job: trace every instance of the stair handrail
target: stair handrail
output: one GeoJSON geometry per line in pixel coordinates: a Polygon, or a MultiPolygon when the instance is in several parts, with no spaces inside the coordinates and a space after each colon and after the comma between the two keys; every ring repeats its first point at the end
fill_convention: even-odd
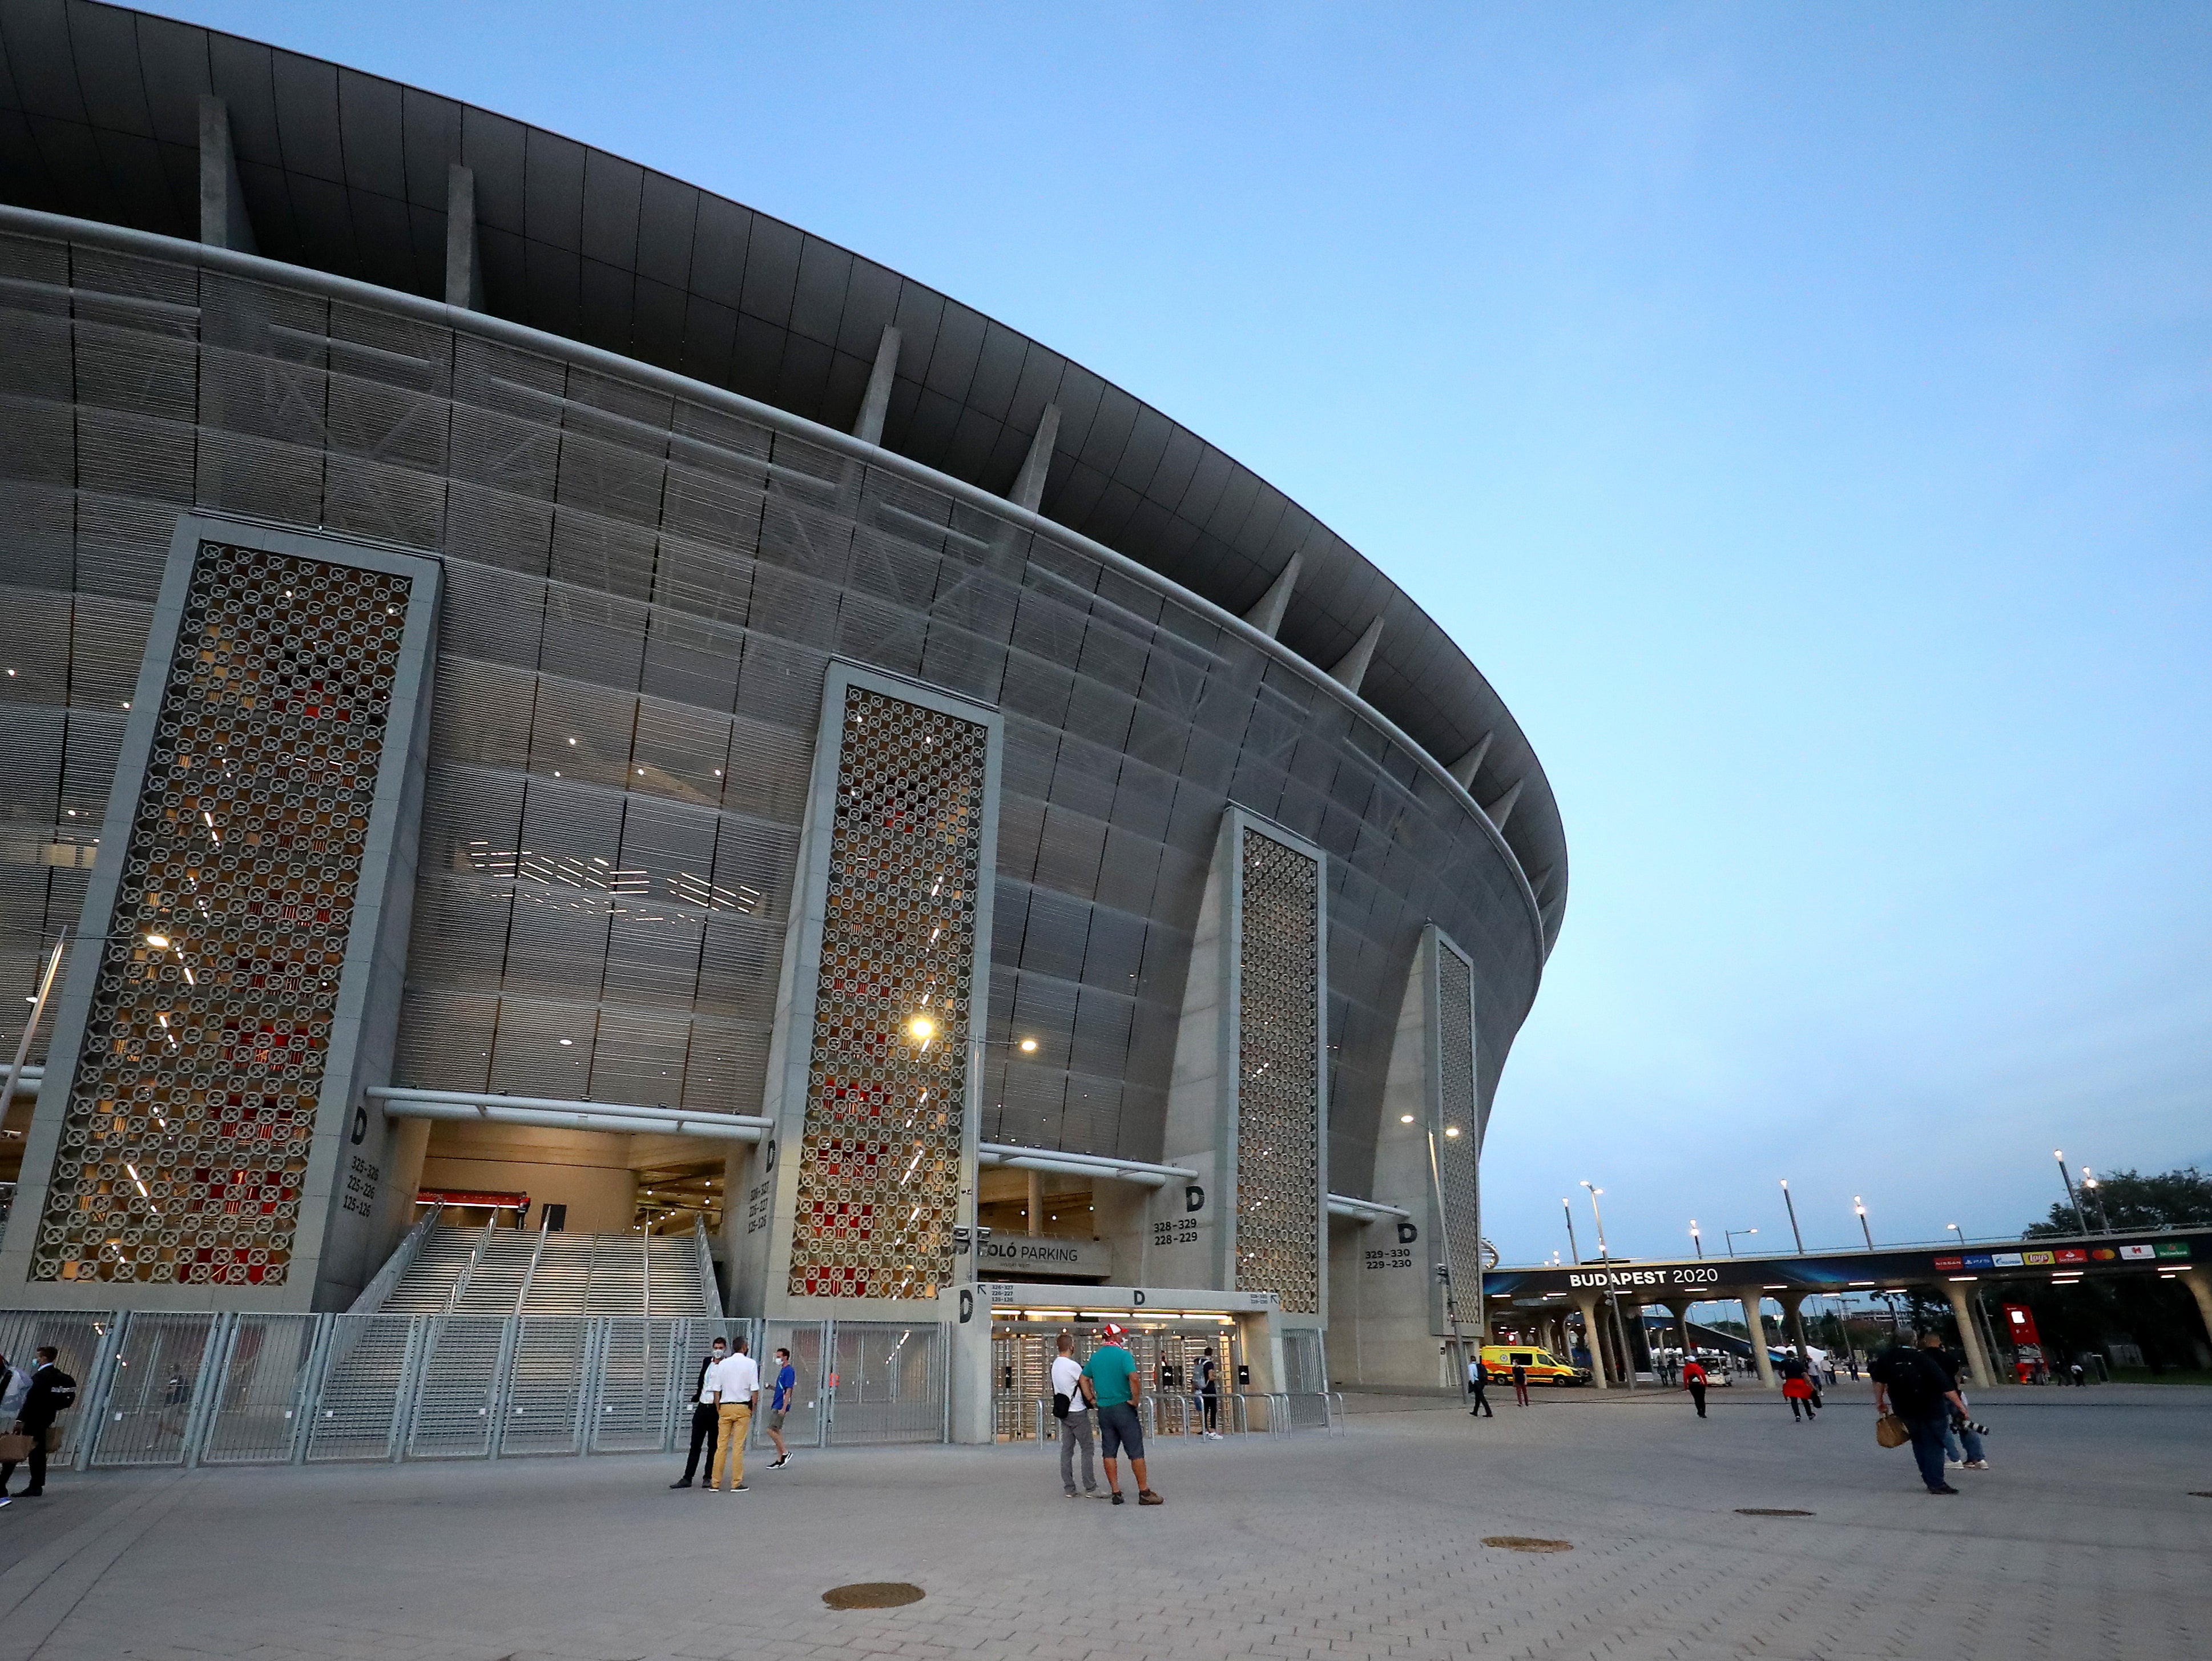
{"type": "Polygon", "coordinates": [[[457,1308],[459,1298],[470,1284],[476,1269],[479,1266],[494,1237],[497,1226],[497,1214],[495,1210],[489,1221],[486,1224],[483,1235],[473,1250],[468,1262],[463,1268],[449,1291],[447,1312],[451,1313],[457,1308]]]}
{"type": "Polygon", "coordinates": [[[710,1244],[701,1214],[694,1213],[693,1243],[698,1261],[705,1303],[710,1317],[718,1321],[726,1317],[719,1287],[714,1275],[710,1244]]]}
{"type": "Polygon", "coordinates": [[[514,1313],[521,1314],[538,1267],[545,1248],[550,1228],[550,1212],[542,1215],[540,1230],[517,1295],[514,1313]]]}
{"type": "Polygon", "coordinates": [[[641,1279],[643,1312],[648,1320],[651,1316],[651,1236],[649,1229],[641,1228],[640,1232],[641,1259],[641,1279]]]}
{"type": "Polygon", "coordinates": [[[410,1229],[386,1262],[358,1295],[346,1312],[353,1314],[370,1314],[377,1312],[421,1253],[444,1208],[443,1202],[433,1202],[428,1212],[410,1229]]]}

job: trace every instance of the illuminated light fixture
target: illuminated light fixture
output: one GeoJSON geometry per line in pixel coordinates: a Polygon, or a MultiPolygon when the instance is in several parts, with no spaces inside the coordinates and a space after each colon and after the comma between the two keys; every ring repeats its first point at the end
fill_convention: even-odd
{"type": "Polygon", "coordinates": [[[567,739],[568,745],[573,747],[577,745],[578,739],[574,737],[571,737],[567,739]]]}
{"type": "Polygon", "coordinates": [[[1401,1123],[1410,1124],[1414,1123],[1414,1116],[1411,1114],[1405,1114],[1401,1116],[1400,1120],[1401,1123]]]}
{"type": "Polygon", "coordinates": [[[573,1039],[564,1037],[558,1040],[558,1043],[564,1048],[573,1045],[573,1039]]]}
{"type": "Polygon", "coordinates": [[[910,1037],[917,1042],[927,1043],[936,1036],[937,1029],[934,1022],[927,1016],[916,1015],[909,1022],[908,1030],[910,1037]]]}
{"type": "Polygon", "coordinates": [[[157,949],[166,949],[171,943],[167,936],[157,934],[149,934],[145,938],[149,945],[157,949]]]}
{"type": "Polygon", "coordinates": [[[1449,1138],[1456,1138],[1460,1134],[1460,1128],[1456,1126],[1447,1126],[1444,1135],[1449,1138]]]}
{"type": "Polygon", "coordinates": [[[1019,1048],[1023,1053],[1029,1054],[1035,1053],[1038,1048],[1037,1040],[1033,1037],[1026,1037],[1020,1041],[1019,1048]]]}

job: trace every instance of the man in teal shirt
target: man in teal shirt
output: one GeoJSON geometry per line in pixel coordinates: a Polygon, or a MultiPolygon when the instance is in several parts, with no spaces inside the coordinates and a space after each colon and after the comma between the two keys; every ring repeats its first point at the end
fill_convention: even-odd
{"type": "Polygon", "coordinates": [[[1126,1503],[1118,1482],[1117,1456],[1126,1445],[1138,1488],[1139,1506],[1160,1506],[1164,1500],[1149,1488],[1138,1403],[1141,1392],[1141,1379],[1133,1356],[1125,1346],[1126,1329],[1110,1323],[1102,1329],[1105,1341],[1091,1356],[1083,1370],[1085,1390],[1097,1410],[1105,1473],[1115,1506],[1126,1503]]]}

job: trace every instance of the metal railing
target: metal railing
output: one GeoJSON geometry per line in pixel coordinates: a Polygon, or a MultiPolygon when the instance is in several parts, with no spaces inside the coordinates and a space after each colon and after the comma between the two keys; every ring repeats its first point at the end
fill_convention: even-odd
{"type": "Polygon", "coordinates": [[[79,1469],[492,1458],[670,1451],[687,1428],[694,1380],[713,1339],[745,1337],[763,1362],[763,1403],[775,1374],[770,1342],[792,1348],[801,1379],[786,1439],[811,1446],[945,1440],[947,1428],[947,1343],[943,1326],[867,1322],[771,1323],[691,1317],[335,1313],[320,1315],[0,1311],[0,1354],[52,1343],[81,1387],[77,1408],[64,1416],[56,1462],[79,1469]]]}
{"type": "MultiPolygon", "coordinates": [[[[1348,1435],[1348,1418],[1341,1391],[1243,1391],[1225,1393],[1218,1396],[1218,1420],[1224,1435],[1245,1436],[1255,1433],[1286,1438],[1301,1432],[1322,1431],[1325,1435],[1348,1435]]],[[[1185,1394],[1154,1393],[1143,1398],[1140,1407],[1147,1438],[1198,1435],[1204,1430],[1203,1409],[1185,1394]]],[[[1033,1412],[1035,1440],[1043,1451],[1056,1451],[1060,1433],[1048,1398],[1025,1397],[1033,1412]]],[[[1024,1419],[1024,1433],[1011,1439],[1030,1441],[1028,1418],[1024,1419]]]]}

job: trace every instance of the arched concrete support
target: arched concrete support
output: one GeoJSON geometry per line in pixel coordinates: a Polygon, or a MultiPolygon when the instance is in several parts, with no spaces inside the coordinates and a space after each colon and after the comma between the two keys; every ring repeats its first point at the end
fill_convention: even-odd
{"type": "Polygon", "coordinates": [[[455,162],[448,167],[448,204],[445,260],[445,299],[447,305],[459,309],[484,310],[474,170],[455,162]]]}
{"type": "Polygon", "coordinates": [[[1061,417],[1060,407],[1056,404],[1046,405],[1030,447],[1008,498],[1018,506],[1033,512],[1039,510],[1061,417]]]}
{"type": "Polygon", "coordinates": [[[1474,778],[1492,745],[1495,733],[1486,733],[1478,743],[1449,765],[1448,770],[1458,783],[1471,791],[1474,778]]]}
{"type": "Polygon", "coordinates": [[[1752,1348],[1752,1357],[1761,1386],[1771,1389],[1777,1387],[1778,1379],[1770,1357],[1761,1309],[1765,1293],[1759,1287],[1738,1288],[1733,1294],[1741,1305],[1752,1348]]]}
{"type": "Polygon", "coordinates": [[[1942,1287],[1952,1309],[1972,1378],[1978,1386],[1991,1387],[2001,1383],[1993,1359],[1988,1354],[1973,1308],[1975,1283],[1946,1280],[1942,1287]]]}
{"type": "Polygon", "coordinates": [[[1347,654],[1328,671],[1331,677],[1351,691],[1358,693],[1370,665],[1382,631],[1383,618],[1377,615],[1347,654]]]}
{"type": "Polygon", "coordinates": [[[1303,554],[1294,552],[1278,576],[1257,603],[1245,615],[1245,620],[1272,638],[1277,636],[1303,564],[1303,554]]]}
{"type": "Polygon", "coordinates": [[[1525,781],[1516,781],[1508,790],[1490,803],[1484,805],[1484,812],[1496,829],[1503,831],[1520,797],[1525,781]]]}
{"type": "Polygon", "coordinates": [[[1776,1294],[1777,1300],[1782,1306],[1788,1331],[1800,1358],[1810,1366],[1809,1343],[1802,1317],[1802,1306],[1807,1293],[1801,1291],[1789,1291],[1776,1294]]]}
{"type": "Polygon", "coordinates": [[[894,326],[886,325],[881,333],[878,351],[853,431],[855,437],[869,444],[879,446],[895,379],[902,340],[901,332],[894,326]]]}
{"type": "Polygon", "coordinates": [[[1682,1352],[1686,1360],[1693,1354],[1695,1348],[1691,1339],[1687,1314],[1692,1300],[1684,1298],[1674,1298],[1664,1300],[1664,1306],[1674,1319],[1677,1329],[1677,1346],[1682,1352]]]}
{"type": "Polygon", "coordinates": [[[2200,1317],[2205,1327],[2208,1342],[2212,1342],[2212,1271],[2202,1266],[2192,1266],[2178,1276],[2188,1287],[2197,1304],[2200,1317]]]}
{"type": "Polygon", "coordinates": [[[256,254],[258,247],[244,200],[235,161],[228,103],[216,95],[202,94],[198,106],[200,241],[205,246],[256,254]]]}
{"type": "Polygon", "coordinates": [[[1585,1335],[1592,1360],[1593,1384],[1601,1390],[1611,1388],[1602,1335],[1600,1300],[1594,1297],[1577,1300],[1577,1306],[1583,1319],[1585,1335]]]}

